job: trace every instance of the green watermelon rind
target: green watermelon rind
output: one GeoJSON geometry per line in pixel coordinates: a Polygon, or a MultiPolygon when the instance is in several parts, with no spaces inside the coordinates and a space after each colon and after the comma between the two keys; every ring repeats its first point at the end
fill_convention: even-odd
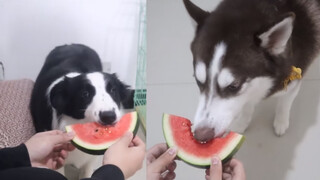
{"type": "MultiPolygon", "coordinates": [[[[169,121],[171,115],[163,113],[163,130],[165,139],[167,143],[168,147],[174,147],[178,148],[178,149],[177,156],[182,160],[188,164],[198,168],[209,168],[211,164],[211,157],[205,158],[200,158],[193,155],[187,153],[181,149],[179,149],[176,145],[173,139],[173,137],[171,133],[169,121]]],[[[225,163],[231,159],[235,153],[239,150],[245,139],[246,138],[242,135],[238,134],[235,138],[235,140],[232,140],[232,143],[229,143],[227,148],[226,148],[218,154],[223,163],[225,163]]]]}
{"type": "MultiPolygon", "coordinates": [[[[75,138],[71,140],[71,143],[78,149],[86,153],[93,155],[100,155],[104,154],[107,149],[119,139],[121,138],[119,136],[119,138],[100,145],[92,145],[82,141],[82,140],[77,137],[75,137],[75,138]]],[[[132,121],[129,131],[133,132],[134,136],[135,136],[139,128],[139,122],[137,112],[133,111],[135,112],[130,112],[132,119],[132,121]]],[[[67,132],[71,132],[72,130],[71,126],[67,126],[65,127],[67,132]]]]}

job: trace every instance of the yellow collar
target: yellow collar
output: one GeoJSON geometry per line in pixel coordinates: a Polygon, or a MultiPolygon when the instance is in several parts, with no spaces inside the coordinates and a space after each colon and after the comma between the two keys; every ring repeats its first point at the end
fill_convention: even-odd
{"type": "Polygon", "coordinates": [[[292,66],[291,74],[284,80],[284,89],[288,89],[287,88],[289,82],[297,79],[301,79],[302,77],[302,71],[301,69],[294,66],[292,66]]]}

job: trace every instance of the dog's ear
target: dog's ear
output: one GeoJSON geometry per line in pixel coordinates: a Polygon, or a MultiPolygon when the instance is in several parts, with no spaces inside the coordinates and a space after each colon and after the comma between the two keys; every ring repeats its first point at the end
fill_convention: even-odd
{"type": "Polygon", "coordinates": [[[266,49],[269,53],[274,55],[278,55],[284,52],[286,48],[288,41],[290,38],[293,30],[293,26],[295,17],[295,13],[288,13],[279,21],[272,26],[267,29],[268,30],[264,32],[257,36],[260,41],[260,46],[266,49]]]}
{"type": "Polygon", "coordinates": [[[50,102],[52,107],[55,108],[58,113],[62,113],[66,107],[67,105],[67,103],[68,93],[66,89],[68,85],[68,82],[69,78],[67,77],[65,77],[64,80],[55,85],[51,91],[49,95],[50,97],[50,102]]]}
{"type": "Polygon", "coordinates": [[[124,92],[123,90],[124,95],[122,96],[125,97],[121,99],[122,101],[122,105],[124,109],[133,109],[134,107],[134,98],[135,90],[131,89],[129,89],[127,88],[124,92]]]}
{"type": "Polygon", "coordinates": [[[136,92],[132,89],[129,88],[131,87],[127,85],[121,81],[119,79],[115,73],[113,74],[112,75],[115,80],[116,80],[120,97],[120,100],[122,105],[124,109],[132,109],[134,106],[134,92],[136,92]]]}
{"type": "Polygon", "coordinates": [[[204,21],[209,15],[210,13],[206,11],[203,10],[197,6],[189,0],[183,0],[185,6],[190,16],[195,20],[198,25],[201,25],[204,21]]]}

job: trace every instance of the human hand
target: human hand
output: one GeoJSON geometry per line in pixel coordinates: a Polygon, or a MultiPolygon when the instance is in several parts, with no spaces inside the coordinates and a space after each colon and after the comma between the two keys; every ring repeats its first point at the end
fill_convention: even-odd
{"type": "Polygon", "coordinates": [[[131,133],[126,133],[123,137],[114,144],[105,152],[103,161],[103,165],[108,164],[112,164],[120,168],[126,178],[130,177],[131,176],[138,170],[142,168],[144,158],[145,154],[145,145],[143,141],[137,136],[136,135],[133,139],[133,134],[131,133]]]}
{"type": "Polygon", "coordinates": [[[176,150],[177,149],[173,148],[168,149],[167,145],[165,143],[159,144],[158,144],[149,149],[147,153],[147,179],[150,180],[173,180],[176,176],[174,171],[176,167],[176,163],[174,160],[176,157],[176,150]]]}
{"type": "Polygon", "coordinates": [[[222,167],[222,164],[220,159],[216,156],[215,155],[212,159],[212,161],[210,169],[207,169],[206,172],[206,180],[245,180],[246,178],[244,168],[241,162],[235,159],[232,159],[222,167]]]}
{"type": "Polygon", "coordinates": [[[31,137],[25,144],[27,148],[29,154],[30,160],[32,167],[44,167],[56,170],[63,166],[66,159],[68,155],[68,151],[72,151],[76,148],[68,142],[74,137],[74,133],[65,133],[59,130],[54,130],[50,131],[38,133],[31,137]]]}

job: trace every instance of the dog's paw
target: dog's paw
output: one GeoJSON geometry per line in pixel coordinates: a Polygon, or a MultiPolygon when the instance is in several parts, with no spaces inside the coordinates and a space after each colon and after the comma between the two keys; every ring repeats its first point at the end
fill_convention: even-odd
{"type": "Polygon", "coordinates": [[[277,136],[281,136],[284,135],[289,126],[289,121],[287,120],[282,120],[284,119],[279,120],[275,119],[273,125],[274,127],[274,131],[277,136]]]}

